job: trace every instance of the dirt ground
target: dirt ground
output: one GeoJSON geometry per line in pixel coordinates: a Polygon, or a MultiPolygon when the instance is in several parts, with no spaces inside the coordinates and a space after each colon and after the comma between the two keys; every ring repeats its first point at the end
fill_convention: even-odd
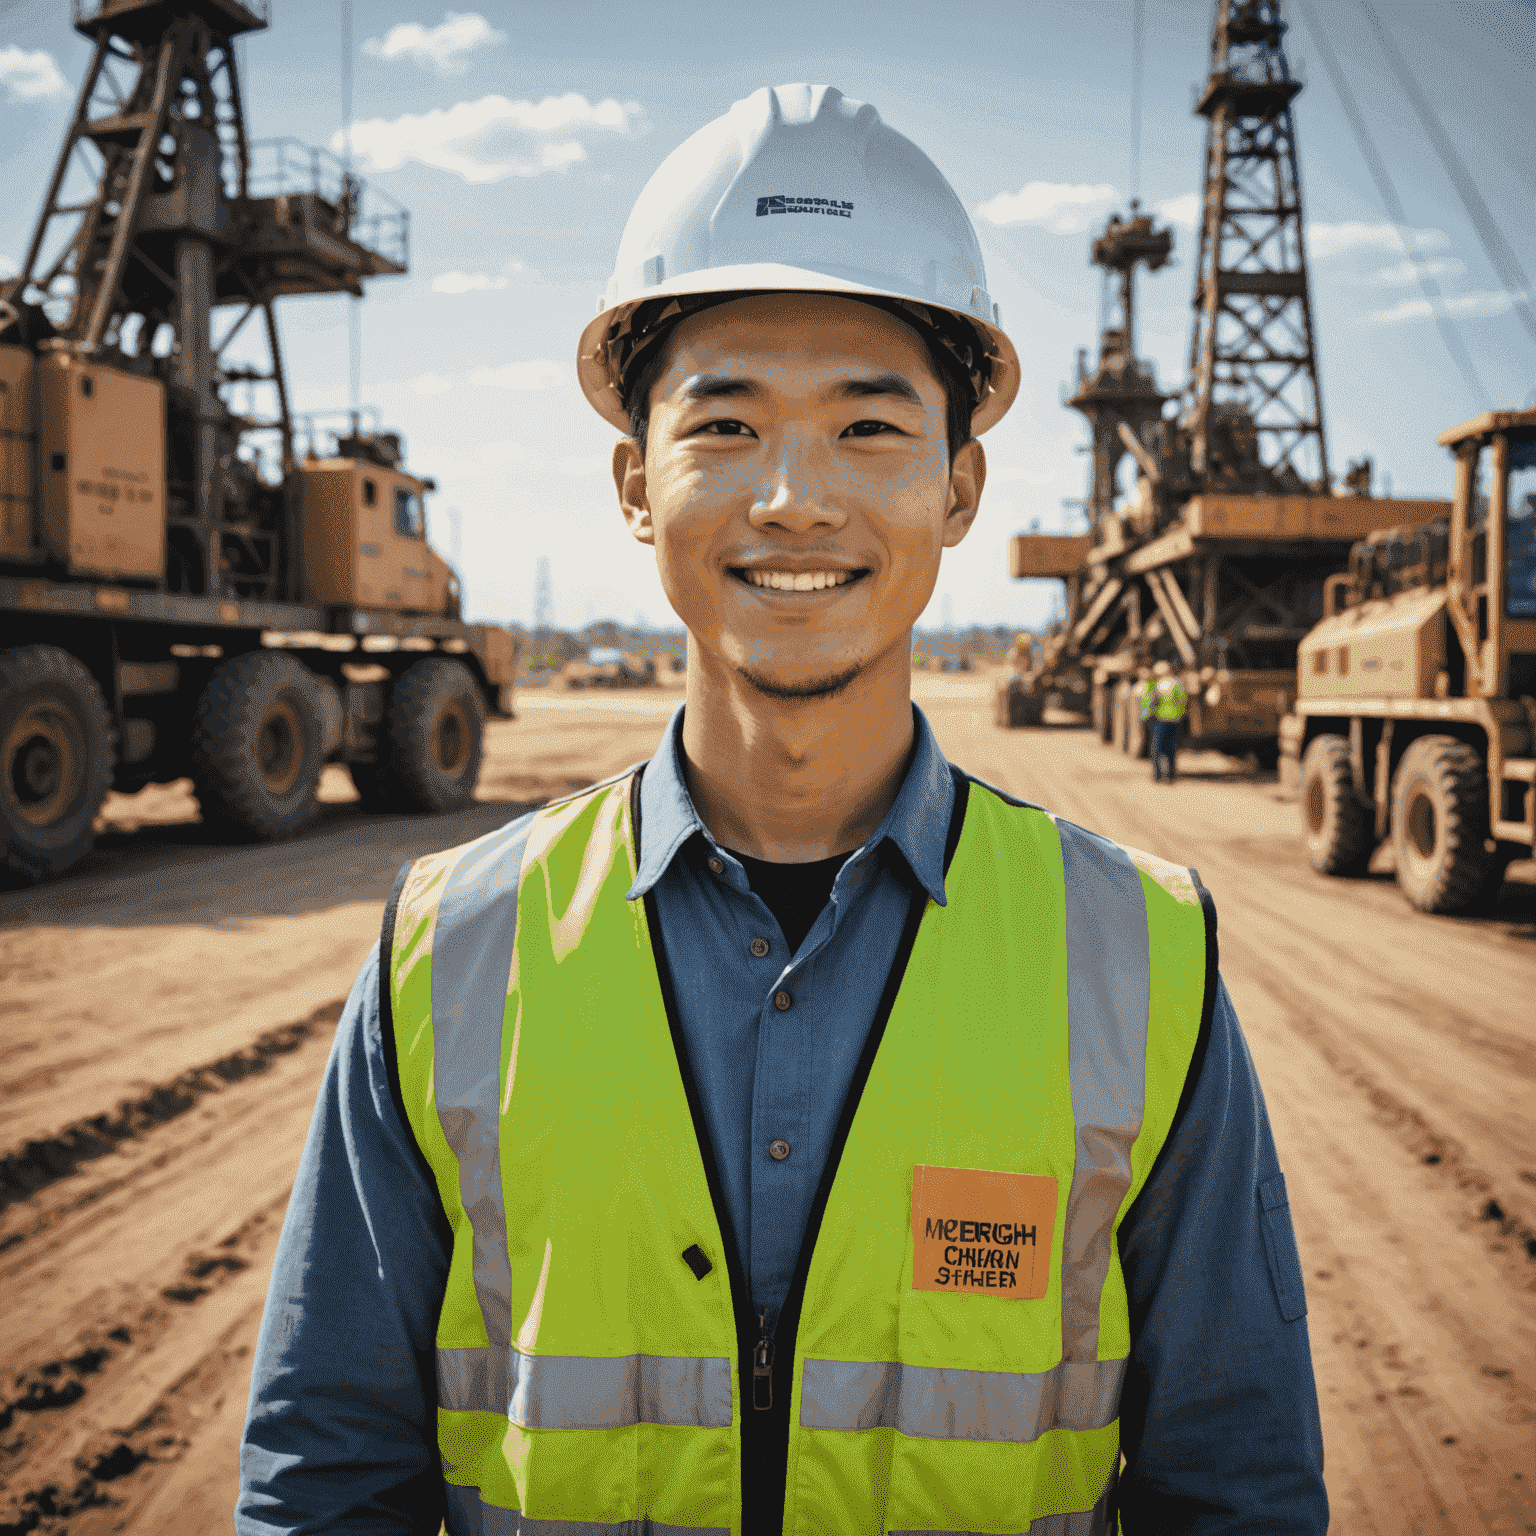
{"type": "MultiPolygon", "coordinates": [[[[321,818],[295,843],[236,849],[207,842],[184,784],[111,799],[97,852],[67,880],[0,900],[0,1536],[228,1531],[254,1340],[272,1254],[335,1021],[402,861],[480,834],[539,801],[648,757],[676,697],[658,692],[579,697],[540,690],[520,696],[521,719],[491,726],[480,805],[452,818],[363,818],[342,769],[327,769],[321,818]]],[[[1273,780],[1214,754],[1185,754],[1176,786],[1150,786],[1146,768],[1062,726],[1003,733],[991,725],[984,677],[918,675],[916,690],[950,757],[977,775],[1117,839],[1196,866],[1219,903],[1222,967],[1266,1087],[1306,1273],[1336,1532],[1536,1532],[1536,886],[1531,865],[1518,866],[1493,916],[1461,920],[1419,917],[1404,905],[1385,870],[1351,883],[1312,876],[1300,854],[1297,811],[1273,780]]]]}

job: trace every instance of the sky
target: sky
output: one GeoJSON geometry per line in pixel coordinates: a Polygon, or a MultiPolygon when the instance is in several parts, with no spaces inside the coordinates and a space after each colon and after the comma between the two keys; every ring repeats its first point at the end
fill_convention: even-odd
{"type": "MultiPolygon", "coordinates": [[[[605,284],[631,203],[669,150],[759,86],[796,81],[832,83],[916,141],[948,176],[977,226],[992,294],[1025,365],[1018,405],[984,440],[990,471],[981,514],[965,543],[947,552],[925,623],[1039,625],[1060,587],[1007,578],[1007,538],[1027,528],[1077,530],[1087,470],[1085,422],[1060,404],[1079,347],[1096,348],[1101,284],[1087,257],[1093,229],[1130,195],[1132,0],[972,0],[962,8],[908,0],[499,4],[454,13],[417,0],[353,0],[353,144],[369,183],[410,210],[410,273],[373,282],[361,310],[361,399],[406,439],[410,467],[437,480],[428,526],[439,550],[457,545],[469,617],[531,623],[539,559],[549,560],[555,622],[573,628],[601,618],[669,627],[674,623],[649,552],[623,530],[608,469],[615,433],[586,405],[573,376],[576,341],[605,284]]],[[[1358,0],[1290,0],[1287,53],[1306,87],[1295,104],[1331,465],[1370,453],[1394,495],[1449,495],[1452,465],[1434,435],[1487,407],[1536,403],[1536,351],[1410,105],[1397,90],[1358,0]],[[1403,234],[1389,222],[1303,17],[1322,19],[1405,206],[1403,234]],[[1473,398],[1444,348],[1403,253],[1406,238],[1433,272],[1489,398],[1473,398]]],[[[1536,159],[1530,153],[1536,81],[1536,0],[1373,0],[1525,270],[1536,279],[1536,159]]],[[[1184,383],[1205,123],[1191,109],[1207,69],[1212,0],[1146,0],[1139,196],[1174,224],[1175,262],[1139,286],[1138,343],[1168,389],[1184,383]]],[[[89,53],[63,0],[0,0],[0,272],[21,260],[89,53]]],[[[271,0],[271,26],[239,43],[249,134],[342,146],[342,0],[271,0]]],[[[349,388],[347,299],[304,297],[279,305],[291,392],[300,412],[345,407],[349,388]]]]}

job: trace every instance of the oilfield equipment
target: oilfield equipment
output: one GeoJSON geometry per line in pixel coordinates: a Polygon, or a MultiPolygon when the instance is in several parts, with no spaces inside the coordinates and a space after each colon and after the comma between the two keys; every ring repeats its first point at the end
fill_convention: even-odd
{"type": "Polygon", "coordinates": [[[235,39],[267,27],[267,0],[74,0],[74,25],[94,49],[21,271],[0,287],[0,870],[26,878],[60,873],[86,853],[104,794],[190,775],[206,822],[237,837],[287,837],[312,815],[322,764],[343,761],[368,807],[442,811],[468,803],[478,778],[484,715],[511,712],[516,658],[507,631],[461,622],[457,577],[426,542],[423,498],[435,484],[405,468],[399,435],[364,428],[356,412],[329,433],[311,422],[306,451],[288,401],[275,304],[287,295],[362,294],[366,280],[407,271],[409,217],[325,151],[247,138],[235,39]],[[236,362],[228,349],[250,321],[261,332],[266,362],[236,362]]]}
{"type": "Polygon", "coordinates": [[[1133,205],[1128,220],[1115,215],[1092,247],[1092,260],[1115,285],[1095,367],[1081,351],[1068,405],[1085,415],[1092,431],[1087,533],[1078,536],[1020,534],[1010,542],[1010,574],[1016,578],[1058,577],[1066,586],[1065,615],[1049,634],[1030,670],[1014,672],[998,690],[997,717],[1001,725],[1037,724],[1048,702],[1088,712],[1101,738],[1144,757],[1149,739],[1131,690],[1137,668],[1165,659],[1177,669],[1190,695],[1185,740],[1277,763],[1280,723],[1295,699],[1297,645],[1323,614],[1324,583],[1343,564],[1354,541],[1376,530],[1445,516],[1448,503],[1373,498],[1368,463],[1351,467],[1343,496],[1332,493],[1313,332],[1293,107],[1302,86],[1289,72],[1279,0],[1216,0],[1208,76],[1195,109],[1208,122],[1188,382],[1179,393],[1165,393],[1135,349],[1134,310],[1137,266],[1156,272],[1170,257],[1173,235],[1133,205]],[[1135,461],[1134,486],[1121,497],[1117,477],[1127,455],[1135,461]]]}
{"type": "Polygon", "coordinates": [[[1307,855],[1314,868],[1331,876],[1363,873],[1380,842],[1391,837],[1398,884],[1414,907],[1431,912],[1462,912],[1495,895],[1511,860],[1529,857],[1536,842],[1536,409],[1486,413],[1438,437],[1456,457],[1455,491],[1448,517],[1372,534],[1353,547],[1348,570],[1325,583],[1325,615],[1300,644],[1299,699],[1281,727],[1283,778],[1301,789],[1307,855]]]}

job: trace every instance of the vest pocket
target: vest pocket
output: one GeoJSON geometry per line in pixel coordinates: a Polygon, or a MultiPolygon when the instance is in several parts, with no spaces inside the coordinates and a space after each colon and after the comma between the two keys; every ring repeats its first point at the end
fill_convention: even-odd
{"type": "Polygon", "coordinates": [[[1292,1225],[1283,1175],[1278,1174],[1258,1185],[1262,1227],[1270,1273],[1282,1318],[1288,1322],[1304,1317],[1307,1311],[1300,1257],[1292,1225]]]}

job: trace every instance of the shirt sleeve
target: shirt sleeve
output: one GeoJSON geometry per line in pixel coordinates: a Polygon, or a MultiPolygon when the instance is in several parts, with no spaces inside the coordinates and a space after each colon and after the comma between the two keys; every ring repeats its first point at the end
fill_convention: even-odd
{"type": "Polygon", "coordinates": [[[1310,1354],[1301,1266],[1276,1151],[1257,1075],[1224,983],[1219,982],[1210,1031],[1182,1112],[1144,1189],[1120,1226],[1119,1241],[1129,1300],[1132,1346],[1120,1413],[1125,1465],[1120,1485],[1120,1514],[1128,1536],[1161,1533],[1215,1536],[1238,1532],[1322,1536],[1329,1524],[1320,1422],[1310,1354]]]}
{"type": "Polygon", "coordinates": [[[439,1532],[445,1506],[436,1440],[435,1332],[452,1246],[437,1190],[390,1092],[378,1006],[378,954],[376,946],[350,994],[327,1066],[280,1239],[257,1345],[249,1409],[241,1449],[241,1485],[235,1523],[240,1536],[298,1536],[345,1531],[373,1536],[439,1532]]]}

